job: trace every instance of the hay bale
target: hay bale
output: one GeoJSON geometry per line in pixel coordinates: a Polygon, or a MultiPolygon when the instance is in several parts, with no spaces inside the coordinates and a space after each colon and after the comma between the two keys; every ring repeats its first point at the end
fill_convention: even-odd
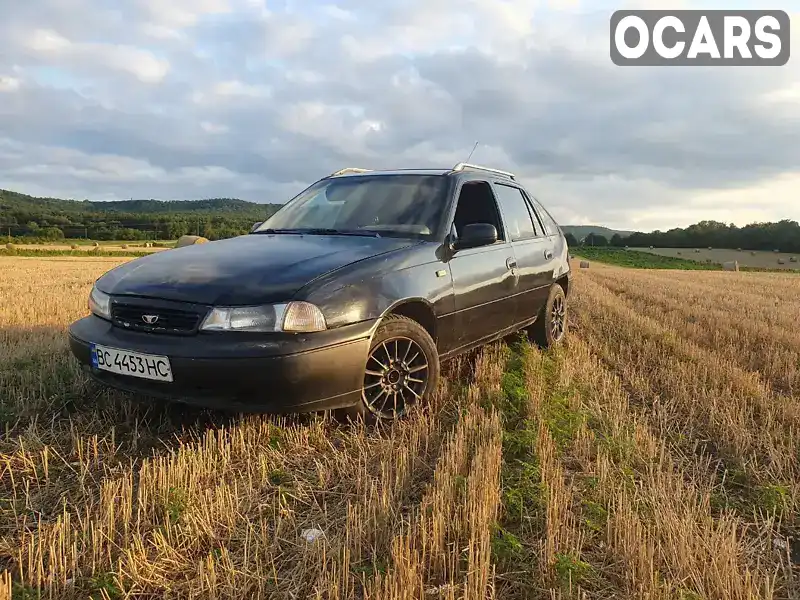
{"type": "Polygon", "coordinates": [[[752,256],[756,256],[757,253],[755,251],[751,251],[750,254],[752,256]]]}
{"type": "Polygon", "coordinates": [[[128,249],[128,245],[126,244],[124,244],[120,247],[123,249],[128,249]]]}
{"type": "Polygon", "coordinates": [[[70,246],[72,250],[78,250],[78,248],[79,248],[77,244],[73,244],[70,246]]]}
{"type": "Polygon", "coordinates": [[[145,248],[149,248],[152,247],[152,243],[150,242],[146,242],[144,245],[145,248]]]}
{"type": "Polygon", "coordinates": [[[589,261],[581,261],[580,264],[580,268],[584,269],[588,269],[589,267],[589,261]]]}
{"type": "Polygon", "coordinates": [[[649,246],[649,249],[652,249],[650,250],[654,249],[654,246],[650,245],[652,246],[649,246]]]}
{"type": "Polygon", "coordinates": [[[742,248],[737,248],[738,253],[739,252],[742,252],[742,248]]]}
{"type": "Polygon", "coordinates": [[[700,250],[699,249],[695,249],[694,252],[696,253],[700,253],[700,250]]]}
{"type": "Polygon", "coordinates": [[[784,259],[780,258],[779,257],[778,261],[777,261],[779,265],[783,265],[787,263],[786,262],[784,259]]]}
{"type": "Polygon", "coordinates": [[[798,262],[798,258],[795,256],[793,256],[789,258],[789,262],[793,263],[797,263],[798,262]]]}
{"type": "Polygon", "coordinates": [[[92,246],[95,247],[99,247],[99,242],[95,241],[93,243],[92,241],[92,246]]]}
{"type": "Polygon", "coordinates": [[[723,263],[723,269],[726,271],[734,271],[738,272],[739,270],[739,265],[738,261],[728,261],[723,263]]]}
{"type": "Polygon", "coordinates": [[[778,253],[781,251],[778,249],[774,249],[773,253],[774,251],[774,253],[778,253]]]}
{"type": "Polygon", "coordinates": [[[712,246],[710,246],[709,245],[708,250],[713,250],[712,246]]]}
{"type": "Polygon", "coordinates": [[[8,250],[12,250],[14,249],[14,245],[11,243],[7,243],[5,246],[6,249],[8,250]]]}
{"type": "Polygon", "coordinates": [[[201,236],[191,235],[184,235],[179,238],[176,243],[175,248],[179,248],[194,245],[206,243],[209,241],[207,238],[201,236]]]}

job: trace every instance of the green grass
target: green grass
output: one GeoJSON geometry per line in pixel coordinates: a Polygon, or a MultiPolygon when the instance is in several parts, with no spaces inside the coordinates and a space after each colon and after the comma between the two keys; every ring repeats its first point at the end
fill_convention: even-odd
{"type": "Polygon", "coordinates": [[[574,256],[607,264],[627,267],[647,269],[670,269],[693,270],[721,270],[721,265],[712,263],[703,263],[687,259],[664,256],[635,250],[627,250],[620,248],[596,247],[578,247],[573,250],[574,256]]]}

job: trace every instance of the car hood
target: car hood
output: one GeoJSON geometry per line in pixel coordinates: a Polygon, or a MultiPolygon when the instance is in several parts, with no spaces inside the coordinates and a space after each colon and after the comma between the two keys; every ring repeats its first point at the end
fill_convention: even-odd
{"type": "Polygon", "coordinates": [[[126,263],[108,272],[97,281],[97,288],[108,294],[137,296],[218,305],[249,305],[287,300],[305,285],[319,276],[349,264],[415,244],[406,239],[353,236],[327,236],[284,234],[243,236],[197,245],[161,251],[126,263]]]}

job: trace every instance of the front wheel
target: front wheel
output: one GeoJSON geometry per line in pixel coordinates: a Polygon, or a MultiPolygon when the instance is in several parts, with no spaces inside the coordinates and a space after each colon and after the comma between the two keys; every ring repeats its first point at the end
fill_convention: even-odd
{"type": "Polygon", "coordinates": [[[550,292],[542,313],[534,324],[530,327],[529,333],[532,339],[543,348],[550,348],[563,342],[567,332],[567,309],[566,294],[560,284],[554,283],[551,287],[550,292]]]}
{"type": "Polygon", "coordinates": [[[363,418],[367,423],[394,421],[407,415],[415,406],[426,404],[438,385],[440,369],[438,353],[433,339],[419,323],[407,317],[399,315],[388,315],[379,326],[372,340],[365,367],[360,401],[355,405],[342,410],[344,416],[353,419],[363,418]]]}

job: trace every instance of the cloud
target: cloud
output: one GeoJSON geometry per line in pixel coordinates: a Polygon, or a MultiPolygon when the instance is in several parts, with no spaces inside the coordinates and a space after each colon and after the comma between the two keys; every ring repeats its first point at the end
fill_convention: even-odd
{"type": "MultiPolygon", "coordinates": [[[[796,60],[781,68],[619,68],[608,57],[608,17],[622,7],[665,7],[664,3],[561,0],[387,0],[376,4],[357,0],[266,2],[262,0],[102,0],[29,0],[5,12],[0,31],[0,186],[34,194],[97,199],[233,196],[264,202],[284,201],[318,178],[341,167],[449,166],[465,158],[476,140],[481,142],[472,159],[515,171],[562,223],[595,222],[622,228],[666,228],[710,217],[743,224],[752,220],[800,219],[796,190],[800,175],[800,75],[796,60]]],[[[800,16],[794,19],[793,50],[798,49],[800,16]]]]}

